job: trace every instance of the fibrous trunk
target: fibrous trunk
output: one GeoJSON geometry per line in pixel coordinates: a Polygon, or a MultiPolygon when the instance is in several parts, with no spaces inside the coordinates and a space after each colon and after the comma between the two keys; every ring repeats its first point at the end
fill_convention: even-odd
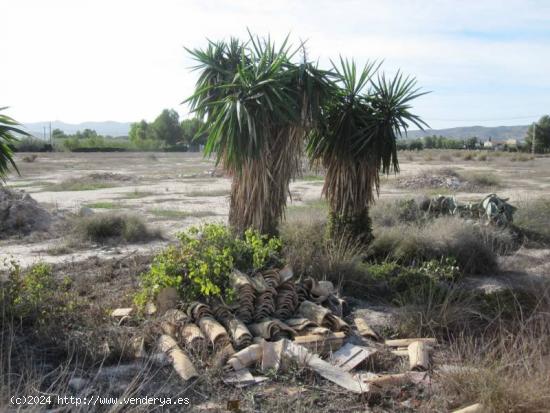
{"type": "Polygon", "coordinates": [[[286,206],[286,200],[289,194],[289,183],[297,171],[301,152],[300,132],[298,128],[276,128],[269,143],[264,147],[259,156],[246,160],[238,171],[234,171],[230,199],[229,223],[237,233],[241,234],[248,228],[257,229],[260,233],[273,236],[278,234],[278,224],[284,213],[286,206]]]}
{"type": "Polygon", "coordinates": [[[365,245],[373,240],[371,221],[369,215],[369,206],[374,200],[373,190],[378,188],[378,172],[371,162],[366,161],[344,162],[339,159],[326,159],[325,164],[327,171],[323,191],[326,195],[329,203],[330,212],[329,223],[329,231],[332,239],[345,239],[365,245]]]}

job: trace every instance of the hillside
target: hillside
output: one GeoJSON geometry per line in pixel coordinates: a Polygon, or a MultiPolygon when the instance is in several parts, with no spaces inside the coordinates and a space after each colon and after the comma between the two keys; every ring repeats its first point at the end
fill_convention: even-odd
{"type": "Polygon", "coordinates": [[[451,138],[460,139],[464,139],[475,136],[484,140],[490,138],[496,141],[504,140],[513,138],[521,140],[525,137],[529,125],[520,125],[516,126],[507,126],[489,127],[477,126],[459,127],[444,129],[428,129],[424,131],[418,130],[409,131],[406,138],[413,139],[431,135],[440,135],[451,138]]]}

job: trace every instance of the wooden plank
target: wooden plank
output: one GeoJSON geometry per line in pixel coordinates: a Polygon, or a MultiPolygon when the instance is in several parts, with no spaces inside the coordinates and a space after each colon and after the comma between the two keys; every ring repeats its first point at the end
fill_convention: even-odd
{"type": "Polygon", "coordinates": [[[114,309],[111,313],[111,316],[116,318],[129,316],[132,314],[133,310],[133,308],[116,308],[118,309],[114,309]]]}
{"type": "Polygon", "coordinates": [[[423,371],[428,370],[430,362],[429,357],[429,349],[428,345],[424,342],[420,341],[415,341],[408,346],[409,359],[410,365],[411,370],[419,371],[423,371]]]}
{"type": "Polygon", "coordinates": [[[385,341],[385,345],[392,347],[407,347],[412,343],[416,341],[420,341],[425,343],[429,345],[437,345],[437,340],[434,338],[408,338],[406,339],[399,339],[387,340],[385,341]]]}
{"type": "Polygon", "coordinates": [[[363,383],[349,373],[323,360],[316,355],[311,353],[304,347],[293,342],[286,340],[286,344],[284,353],[298,362],[306,365],[322,377],[354,393],[363,393],[368,391],[369,386],[363,383]]]}
{"type": "Polygon", "coordinates": [[[359,346],[349,343],[347,343],[342,347],[335,353],[333,355],[331,361],[333,365],[340,368],[345,371],[350,371],[373,354],[378,351],[375,349],[359,346]]]}
{"type": "Polygon", "coordinates": [[[487,412],[487,411],[482,404],[478,403],[453,411],[453,413],[483,413],[487,412]]]}
{"type": "Polygon", "coordinates": [[[243,368],[235,371],[231,371],[227,373],[222,377],[222,381],[226,384],[231,385],[238,387],[244,387],[255,383],[255,379],[251,373],[247,368],[243,368]]]}

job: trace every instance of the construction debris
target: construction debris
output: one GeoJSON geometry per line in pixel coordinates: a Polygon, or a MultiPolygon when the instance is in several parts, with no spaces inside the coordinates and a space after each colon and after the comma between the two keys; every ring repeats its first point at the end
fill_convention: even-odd
{"type": "Polygon", "coordinates": [[[162,335],[159,339],[158,345],[159,349],[167,355],[171,361],[174,369],[183,380],[186,381],[199,376],[193,364],[186,354],[179,348],[175,340],[171,337],[167,335],[162,335]]]}
{"type": "Polygon", "coordinates": [[[482,404],[478,403],[453,411],[453,413],[484,413],[487,411],[482,404]]]}
{"type": "Polygon", "coordinates": [[[229,342],[229,337],[224,327],[219,323],[211,316],[202,316],[198,321],[198,325],[201,331],[210,343],[214,349],[220,348],[229,342]]]}
{"type": "MultiPolygon", "coordinates": [[[[152,353],[159,361],[170,363],[181,378],[187,381],[199,375],[188,355],[201,359],[200,365],[224,369],[224,383],[241,388],[263,382],[268,378],[253,375],[252,369],[275,372],[288,368],[289,362],[298,363],[350,392],[359,393],[374,393],[412,383],[427,383],[427,373],[416,373],[379,375],[364,371],[351,373],[385,346],[398,356],[408,356],[411,370],[429,370],[429,350],[438,343],[434,338],[413,338],[388,340],[383,344],[365,340],[381,340],[363,317],[354,317],[354,330],[342,317],[347,306],[344,300],[336,295],[332,283],[308,279],[296,282],[289,266],[279,270],[270,270],[250,276],[234,270],[230,282],[237,293],[236,304],[193,302],[186,305],[173,299],[173,291],[167,289],[162,300],[157,300],[158,315],[151,331],[159,334],[157,348],[160,353],[152,353]]],[[[146,356],[145,336],[141,335],[133,341],[137,358],[146,356]]],[[[118,308],[112,312],[112,317],[124,319],[133,313],[132,308],[118,308]]]]}
{"type": "Polygon", "coordinates": [[[416,341],[409,344],[408,349],[410,368],[411,370],[422,371],[428,370],[429,366],[429,346],[423,341],[416,341]]]}
{"type": "Polygon", "coordinates": [[[354,319],[354,323],[357,329],[358,334],[363,337],[370,338],[374,340],[378,341],[380,338],[376,332],[369,326],[364,318],[358,317],[354,319]]]}
{"type": "Polygon", "coordinates": [[[331,352],[337,351],[343,345],[346,338],[346,334],[342,332],[336,332],[323,335],[314,335],[316,334],[295,337],[294,342],[303,346],[309,350],[318,354],[327,354],[331,352]]]}
{"type": "Polygon", "coordinates": [[[433,346],[437,345],[437,340],[434,338],[408,338],[406,339],[397,339],[387,340],[385,341],[385,345],[391,347],[403,347],[408,348],[409,345],[414,342],[420,341],[433,346]]]}
{"type": "Polygon", "coordinates": [[[118,309],[114,309],[111,313],[111,316],[115,318],[119,318],[126,317],[131,315],[133,311],[133,308],[116,308],[118,309]]]}
{"type": "Polygon", "coordinates": [[[265,319],[258,323],[250,324],[249,327],[250,330],[255,336],[263,338],[271,341],[275,341],[284,338],[292,338],[296,335],[296,331],[277,319],[265,319]]]}
{"type": "Polygon", "coordinates": [[[252,344],[246,348],[232,355],[228,361],[227,366],[234,370],[239,370],[253,365],[258,362],[262,359],[263,349],[261,344],[252,344]]]}
{"type": "Polygon", "coordinates": [[[372,355],[378,351],[375,349],[354,345],[350,343],[347,343],[335,353],[333,355],[331,360],[332,364],[338,367],[344,371],[350,371],[372,355]]]}

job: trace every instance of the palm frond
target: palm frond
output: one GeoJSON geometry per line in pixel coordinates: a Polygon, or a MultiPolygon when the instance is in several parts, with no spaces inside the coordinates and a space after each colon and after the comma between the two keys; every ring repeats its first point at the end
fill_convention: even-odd
{"type": "MultiPolygon", "coordinates": [[[[9,170],[10,164],[19,174],[19,171],[14,161],[12,146],[18,141],[14,134],[18,134],[24,136],[29,136],[29,134],[23,130],[19,128],[19,123],[12,118],[4,114],[0,113],[0,181],[5,181],[5,178],[9,170]]],[[[8,108],[6,107],[1,107],[0,112],[8,108]]]]}

